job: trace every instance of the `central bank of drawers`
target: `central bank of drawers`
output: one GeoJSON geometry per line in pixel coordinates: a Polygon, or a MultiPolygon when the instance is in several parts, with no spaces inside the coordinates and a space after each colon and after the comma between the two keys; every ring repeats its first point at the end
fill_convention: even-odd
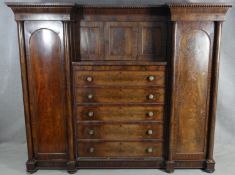
{"type": "Polygon", "coordinates": [[[74,66],[75,103],[76,105],[75,110],[77,122],[76,127],[77,151],[78,157],[105,157],[109,158],[122,157],[161,157],[163,152],[163,118],[164,114],[165,86],[165,66],[125,66],[125,68],[118,66],[74,66]]]}

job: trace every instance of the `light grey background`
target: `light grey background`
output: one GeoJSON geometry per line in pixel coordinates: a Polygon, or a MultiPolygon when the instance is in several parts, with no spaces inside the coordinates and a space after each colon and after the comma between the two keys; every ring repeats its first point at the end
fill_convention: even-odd
{"type": "MultiPolygon", "coordinates": [[[[12,174],[16,175],[25,174],[25,168],[24,164],[27,158],[25,139],[26,141],[25,134],[23,104],[21,83],[19,59],[17,33],[17,29],[12,11],[5,5],[3,0],[0,0],[0,174],[12,174]]],[[[231,175],[235,174],[235,122],[234,113],[235,115],[235,7],[227,14],[226,20],[223,25],[221,59],[218,99],[216,132],[215,143],[215,150],[216,170],[214,174],[221,175],[231,175]]],[[[122,173],[126,175],[150,175],[157,174],[155,175],[167,174],[158,170],[81,170],[77,173],[83,175],[114,175],[122,173]]],[[[77,1],[75,2],[98,3],[121,3],[155,4],[160,2],[156,0],[125,0],[106,0],[96,1],[77,1]]],[[[194,174],[207,174],[199,170],[176,170],[175,175],[194,174]]],[[[66,174],[66,171],[39,171],[38,174],[66,174]]],[[[231,3],[235,6],[235,2],[231,1],[226,1],[212,0],[215,2],[224,2],[231,3]]],[[[183,2],[212,2],[212,1],[185,1],[183,2]]],[[[165,1],[161,0],[161,2],[179,2],[177,1],[165,1]]]]}

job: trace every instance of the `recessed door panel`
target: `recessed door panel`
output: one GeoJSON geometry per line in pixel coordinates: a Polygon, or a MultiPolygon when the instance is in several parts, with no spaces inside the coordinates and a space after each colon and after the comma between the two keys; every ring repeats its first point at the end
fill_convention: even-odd
{"type": "Polygon", "coordinates": [[[80,48],[81,60],[102,60],[104,56],[104,47],[103,28],[103,23],[101,22],[81,22],[80,25],[81,25],[80,30],[80,48]]]}
{"type": "Polygon", "coordinates": [[[66,150],[66,110],[64,72],[63,47],[62,42],[63,44],[62,34],[60,31],[60,26],[63,30],[61,23],[49,23],[49,26],[53,26],[56,30],[52,30],[48,28],[41,27],[42,23],[32,23],[29,22],[25,24],[25,29],[32,32],[27,33],[26,42],[28,44],[27,51],[28,55],[27,60],[27,66],[29,85],[31,118],[34,147],[35,156],[40,159],[47,159],[48,157],[59,158],[65,158],[66,150]],[[38,28],[35,28],[38,24],[38,28]]]}
{"type": "Polygon", "coordinates": [[[177,68],[179,70],[176,75],[177,86],[176,91],[175,111],[176,123],[176,159],[185,159],[202,158],[205,156],[207,124],[207,120],[209,93],[210,65],[210,60],[211,38],[210,33],[212,33],[213,25],[209,23],[200,24],[196,23],[180,23],[178,26],[178,37],[179,41],[177,47],[178,47],[177,68]]]}
{"type": "Polygon", "coordinates": [[[137,23],[133,22],[107,22],[105,25],[105,37],[106,43],[105,47],[106,57],[107,60],[136,60],[137,54],[137,40],[138,28],[137,23]]]}

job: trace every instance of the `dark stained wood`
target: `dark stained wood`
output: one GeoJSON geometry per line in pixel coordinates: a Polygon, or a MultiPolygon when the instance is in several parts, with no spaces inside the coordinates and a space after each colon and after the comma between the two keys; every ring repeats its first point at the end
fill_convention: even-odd
{"type": "Polygon", "coordinates": [[[104,28],[102,23],[98,22],[81,22],[80,25],[80,35],[77,36],[80,37],[80,48],[81,60],[97,60],[101,58],[104,58],[104,28]]]}
{"type": "Polygon", "coordinates": [[[105,39],[105,48],[106,54],[105,58],[109,60],[135,60],[137,56],[137,31],[138,33],[137,27],[137,23],[133,22],[106,22],[104,27],[105,39]]]}
{"type": "Polygon", "coordinates": [[[165,98],[164,93],[164,89],[162,88],[133,88],[92,88],[88,87],[90,88],[76,88],[75,97],[77,103],[129,103],[156,103],[163,104],[165,98]]]}
{"type": "MultiPolygon", "coordinates": [[[[139,62],[134,62],[136,63],[131,62],[127,62],[129,64],[125,64],[126,62],[111,62],[106,61],[106,63],[111,63],[109,64],[105,64],[105,62],[96,62],[92,64],[92,62],[73,62],[73,70],[76,71],[91,71],[89,72],[98,71],[111,71],[109,70],[116,71],[142,71],[155,72],[155,71],[158,72],[158,71],[165,72],[167,63],[165,62],[140,62],[140,65],[138,64],[139,62]]],[[[133,74],[132,76],[134,76],[133,74]]]]}
{"type": "Polygon", "coordinates": [[[217,95],[218,88],[219,72],[220,52],[220,45],[222,25],[222,22],[216,22],[215,25],[215,32],[216,36],[214,42],[214,52],[212,62],[212,75],[211,92],[210,96],[211,100],[210,105],[209,122],[210,120],[208,127],[209,128],[208,135],[208,143],[207,150],[208,148],[206,167],[206,171],[211,173],[214,172],[215,168],[214,170],[215,162],[213,156],[214,144],[215,124],[216,119],[216,115],[217,95]]]}
{"type": "Polygon", "coordinates": [[[88,87],[99,86],[114,86],[112,87],[119,86],[157,86],[164,87],[165,83],[165,72],[163,71],[159,71],[151,72],[144,71],[138,72],[137,70],[133,76],[133,71],[115,71],[112,70],[108,71],[80,71],[74,72],[75,79],[75,83],[76,87],[83,87],[90,86],[88,87]]]}
{"type": "Polygon", "coordinates": [[[82,21],[78,24],[80,27],[80,35],[78,35],[78,31],[76,31],[75,36],[78,38],[74,40],[78,40],[80,37],[80,48],[76,48],[80,51],[80,60],[97,60],[137,60],[135,59],[151,61],[161,60],[165,60],[166,50],[166,24],[162,22],[112,22],[102,21],[106,19],[101,19],[103,20],[99,22],[95,21],[82,21]]]}
{"type": "MultiPolygon", "coordinates": [[[[213,6],[200,4],[174,4],[169,6],[172,14],[170,19],[174,21],[173,26],[173,37],[172,44],[173,42],[172,65],[172,88],[171,103],[170,130],[169,154],[166,168],[168,172],[173,172],[175,166],[178,166],[177,162],[173,159],[184,160],[189,160],[206,159],[207,143],[208,130],[207,125],[209,113],[210,90],[211,80],[211,71],[212,63],[211,59],[213,52],[217,53],[218,49],[214,50],[212,42],[213,44],[214,37],[219,37],[218,33],[214,33],[215,27],[213,21],[217,21],[224,20],[224,15],[230,6],[222,5],[217,5],[213,6]],[[181,81],[185,83],[189,80],[194,81],[197,88],[192,86],[191,90],[194,89],[194,92],[185,93],[181,91],[188,90],[191,88],[177,88],[180,80],[180,73],[182,78],[181,81]],[[192,38],[196,31],[196,33],[204,32],[204,36],[196,37],[196,39],[189,39],[187,44],[181,40],[187,35],[191,35],[192,38]],[[194,56],[194,64],[195,68],[190,68],[190,65],[184,64],[183,69],[189,67],[189,69],[185,71],[182,70],[182,64],[187,60],[192,58],[194,56]],[[194,43],[199,41],[206,37],[208,41],[201,41],[201,46],[202,45],[207,45],[207,52],[205,48],[200,48],[200,44],[194,43]],[[182,141],[186,142],[188,146],[188,154],[186,149],[182,148],[182,141]],[[183,100],[181,92],[188,97],[183,100]],[[190,108],[190,103],[184,103],[185,99],[193,105],[190,108]],[[187,49],[181,49],[184,43],[187,49]],[[193,98],[196,97],[195,105],[193,103],[193,98]],[[190,119],[187,118],[191,115],[196,115],[190,119]],[[201,97],[201,104],[197,102],[201,97]],[[185,107],[179,107],[179,105],[185,105],[185,107]],[[206,58],[202,60],[201,56],[206,58]],[[189,153],[192,148],[192,154],[189,153]],[[186,78],[189,74],[190,78],[186,78]],[[194,126],[190,127],[190,123],[194,126]],[[194,125],[198,122],[198,126],[194,125]],[[187,46],[192,45],[192,48],[187,46]],[[204,93],[204,98],[201,94],[204,93]],[[218,16],[213,13],[219,14],[218,16]],[[181,116],[185,116],[185,119],[181,116]],[[198,109],[198,115],[197,112],[197,107],[198,109]],[[199,55],[204,53],[204,55],[199,55]],[[196,72],[201,70],[201,72],[196,72]]],[[[205,170],[209,172],[215,167],[213,167],[214,161],[205,161],[205,170]]],[[[210,143],[209,149],[213,148],[212,144],[210,143]]],[[[208,129],[214,130],[213,126],[208,129]]]]}
{"type": "Polygon", "coordinates": [[[231,5],[219,4],[203,4],[197,3],[199,4],[171,4],[169,5],[171,13],[171,20],[174,21],[224,21],[225,19],[225,15],[228,9],[228,8],[232,7],[231,5]]]}
{"type": "Polygon", "coordinates": [[[121,122],[128,121],[135,121],[139,122],[146,121],[163,121],[164,107],[165,106],[158,105],[160,106],[152,105],[142,105],[122,106],[92,106],[86,105],[88,106],[77,106],[76,109],[76,113],[77,121],[114,121],[118,122],[123,121],[121,122]]]}
{"type": "Polygon", "coordinates": [[[24,96],[23,97],[24,101],[24,105],[25,121],[27,132],[27,142],[29,154],[29,159],[32,159],[33,152],[32,147],[32,138],[31,134],[30,115],[30,109],[28,104],[29,104],[28,88],[27,84],[28,84],[27,76],[27,72],[26,63],[27,62],[26,57],[25,49],[24,32],[24,27],[22,22],[18,22],[17,24],[18,30],[18,38],[20,45],[19,43],[20,59],[21,70],[22,86],[24,96]]]}
{"type": "Polygon", "coordinates": [[[71,47],[70,39],[69,37],[71,33],[71,26],[68,22],[64,22],[63,24],[64,36],[65,59],[65,78],[67,90],[66,98],[67,104],[67,119],[66,117],[67,123],[67,133],[69,161],[67,163],[67,168],[70,173],[76,172],[76,163],[75,150],[76,144],[74,140],[74,130],[73,111],[72,107],[73,105],[73,96],[72,91],[73,93],[72,82],[73,77],[72,79],[71,57],[72,53],[70,53],[71,49],[70,47],[71,47]]]}
{"type": "Polygon", "coordinates": [[[198,23],[194,22],[190,24],[191,28],[188,27],[188,22],[178,22],[177,29],[178,40],[180,44],[176,46],[178,50],[177,59],[177,68],[181,72],[176,73],[177,85],[175,97],[177,101],[175,105],[175,115],[177,127],[175,131],[177,137],[176,148],[176,153],[175,158],[177,159],[185,157],[183,154],[193,154],[195,157],[195,154],[205,154],[206,149],[205,144],[205,140],[207,128],[207,113],[208,109],[207,104],[209,96],[209,87],[208,80],[210,76],[210,53],[211,47],[210,43],[213,42],[213,23],[208,22],[198,23]]]}
{"type": "Polygon", "coordinates": [[[166,170],[168,173],[172,173],[174,171],[175,163],[173,159],[175,137],[174,136],[174,126],[175,128],[174,122],[175,118],[174,111],[174,101],[172,97],[176,96],[175,95],[176,83],[175,75],[176,71],[176,35],[177,23],[175,22],[173,22],[172,26],[172,30],[171,49],[172,54],[171,52],[170,68],[168,71],[169,81],[170,86],[169,89],[170,90],[169,94],[170,94],[169,106],[170,112],[169,110],[168,129],[167,131],[168,135],[168,152],[166,164],[166,170]]]}
{"type": "Polygon", "coordinates": [[[130,4],[108,5],[79,5],[70,0],[65,2],[47,3],[6,3],[13,10],[18,27],[20,58],[28,152],[27,171],[31,173],[39,169],[65,169],[70,173],[76,172],[77,168],[165,168],[167,172],[173,172],[175,168],[201,168],[213,173],[215,163],[213,156],[217,88],[218,80],[219,56],[222,22],[227,11],[232,6],[224,4],[201,4],[189,3],[185,4],[135,5],[130,4]]]}
{"type": "MultiPolygon", "coordinates": [[[[35,154],[36,158],[42,154],[57,154],[64,155],[63,158],[66,158],[66,128],[65,124],[66,118],[65,119],[66,112],[64,104],[65,104],[65,93],[64,89],[65,85],[62,63],[63,52],[61,46],[61,40],[64,41],[57,34],[49,28],[39,29],[34,27],[41,24],[36,22],[34,23],[25,23],[26,32],[30,32],[30,29],[34,29],[29,37],[26,37],[27,47],[27,70],[29,75],[29,89],[30,101],[31,119],[35,154]]],[[[58,27],[62,27],[62,23],[57,23],[58,27]]],[[[55,25],[52,22],[51,25],[55,25]]]]}
{"type": "Polygon", "coordinates": [[[27,64],[25,49],[24,31],[24,27],[23,22],[17,22],[18,32],[19,50],[20,56],[21,74],[22,84],[23,96],[24,106],[25,120],[26,132],[27,140],[28,156],[28,160],[26,164],[27,168],[27,171],[32,173],[36,171],[37,170],[36,166],[36,162],[34,159],[33,140],[31,130],[32,129],[31,122],[30,110],[29,101],[29,97],[28,90],[29,92],[28,85],[28,79],[26,63],[27,64]]]}
{"type": "Polygon", "coordinates": [[[79,142],[78,145],[78,156],[81,157],[131,157],[161,157],[163,152],[162,150],[163,148],[161,143],[155,142],[104,142],[79,142]],[[150,152],[146,151],[149,149],[153,150],[150,152]],[[93,152],[90,152],[92,148],[93,152]]]}
{"type": "Polygon", "coordinates": [[[164,162],[162,158],[154,158],[150,157],[150,158],[145,157],[145,158],[121,158],[109,159],[108,161],[104,158],[80,158],[78,161],[78,165],[80,168],[81,169],[104,169],[111,169],[109,168],[116,169],[133,169],[133,168],[137,169],[150,168],[155,168],[153,169],[159,168],[163,169],[164,167],[164,162]]]}
{"type": "Polygon", "coordinates": [[[139,23],[139,31],[138,36],[139,34],[138,47],[138,52],[139,58],[137,59],[145,60],[156,61],[157,59],[161,60],[165,60],[166,56],[166,50],[167,32],[167,28],[165,23],[161,22],[141,22],[143,23],[139,23]]]}
{"type": "Polygon", "coordinates": [[[162,139],[162,125],[158,123],[154,124],[153,123],[141,124],[124,124],[120,123],[106,124],[94,124],[88,123],[90,124],[79,123],[78,127],[77,128],[77,139],[93,139],[114,140],[125,140],[146,139],[162,139]]]}
{"type": "Polygon", "coordinates": [[[71,19],[71,11],[75,4],[73,3],[66,2],[62,3],[23,3],[16,2],[10,3],[12,2],[6,2],[6,3],[13,11],[15,15],[15,20],[18,21],[36,20],[37,21],[47,20],[56,21],[70,21],[71,19]]]}

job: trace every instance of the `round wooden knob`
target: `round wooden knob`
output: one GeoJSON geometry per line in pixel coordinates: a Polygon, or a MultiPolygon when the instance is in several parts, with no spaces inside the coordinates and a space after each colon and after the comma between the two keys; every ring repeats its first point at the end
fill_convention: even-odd
{"type": "Polygon", "coordinates": [[[90,111],[87,113],[88,117],[93,117],[94,116],[94,112],[90,111]]]}
{"type": "Polygon", "coordinates": [[[148,97],[150,100],[154,99],[154,95],[153,94],[149,94],[148,97]]]}
{"type": "Polygon", "coordinates": [[[154,81],[155,79],[155,77],[153,76],[149,76],[148,79],[150,81],[154,81]]]}
{"type": "Polygon", "coordinates": [[[94,130],[90,130],[88,131],[89,135],[94,135],[94,130]]]}
{"type": "Polygon", "coordinates": [[[92,147],[90,147],[89,150],[90,153],[92,153],[96,150],[92,147]]]}
{"type": "Polygon", "coordinates": [[[93,97],[93,95],[92,94],[88,94],[87,97],[88,99],[92,99],[93,97]]]}
{"type": "Polygon", "coordinates": [[[154,115],[155,114],[151,111],[146,114],[150,117],[153,117],[154,115]]]}
{"type": "Polygon", "coordinates": [[[153,134],[153,130],[149,129],[148,131],[147,129],[147,135],[152,135],[153,134]]]}
{"type": "Polygon", "coordinates": [[[153,152],[153,148],[149,147],[151,148],[147,148],[146,151],[148,153],[152,153],[153,152]]]}
{"type": "Polygon", "coordinates": [[[92,82],[93,80],[94,79],[90,76],[89,76],[85,79],[89,82],[92,82]]]}

